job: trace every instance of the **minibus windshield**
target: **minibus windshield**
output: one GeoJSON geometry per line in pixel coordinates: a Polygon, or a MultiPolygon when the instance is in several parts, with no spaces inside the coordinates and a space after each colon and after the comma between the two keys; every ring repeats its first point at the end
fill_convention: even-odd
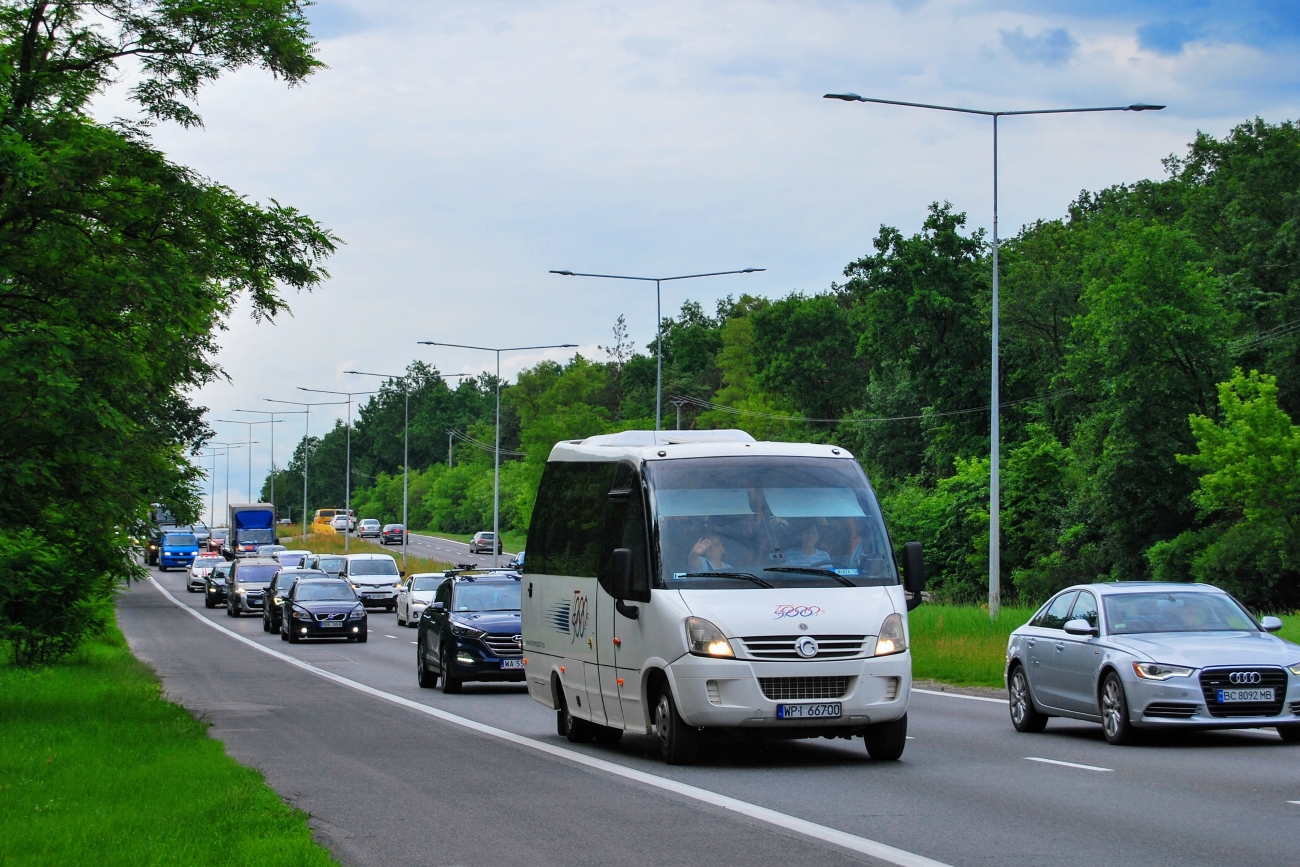
{"type": "Polygon", "coordinates": [[[852,460],[805,457],[759,456],[703,458],[647,462],[646,473],[652,492],[660,566],[659,587],[725,589],[808,586],[887,586],[899,583],[878,505],[860,467],[852,460]]]}

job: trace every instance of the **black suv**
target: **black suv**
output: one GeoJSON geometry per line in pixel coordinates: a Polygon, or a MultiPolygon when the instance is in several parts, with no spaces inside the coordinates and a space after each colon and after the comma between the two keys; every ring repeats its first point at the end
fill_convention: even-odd
{"type": "Polygon", "coordinates": [[[526,678],[523,666],[520,610],[521,602],[521,579],[517,573],[494,571],[467,573],[450,573],[435,593],[434,600],[422,613],[418,627],[417,656],[417,679],[421,687],[435,687],[441,678],[444,693],[459,693],[465,681],[523,682],[526,678]]]}
{"type": "Polygon", "coordinates": [[[265,632],[279,632],[283,601],[289,594],[295,582],[301,578],[324,579],[330,577],[322,571],[296,568],[283,568],[274,576],[265,593],[265,603],[263,607],[263,628],[265,632]]]}

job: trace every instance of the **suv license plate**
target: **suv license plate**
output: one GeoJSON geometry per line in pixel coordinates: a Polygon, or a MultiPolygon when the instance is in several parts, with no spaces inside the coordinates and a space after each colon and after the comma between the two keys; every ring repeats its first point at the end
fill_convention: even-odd
{"type": "Polygon", "coordinates": [[[1222,703],[1245,702],[1274,702],[1274,691],[1271,687],[1261,689],[1217,689],[1217,702],[1222,703]]]}
{"type": "Polygon", "coordinates": [[[807,704],[777,704],[777,719],[786,719],[839,718],[842,714],[842,703],[807,704]]]}
{"type": "Polygon", "coordinates": [[[319,626],[323,628],[342,628],[343,624],[342,622],[320,622],[319,626]]]}
{"type": "Polygon", "coordinates": [[[501,661],[500,666],[502,670],[517,669],[523,669],[523,659],[508,659],[501,661]]]}

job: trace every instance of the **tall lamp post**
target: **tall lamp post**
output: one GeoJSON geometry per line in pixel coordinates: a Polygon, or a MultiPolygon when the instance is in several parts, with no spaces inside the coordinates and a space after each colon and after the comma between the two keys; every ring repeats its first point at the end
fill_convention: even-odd
{"type": "Polygon", "coordinates": [[[269,420],[259,421],[229,420],[217,419],[215,421],[220,423],[243,424],[248,426],[249,432],[249,438],[247,443],[249,447],[248,454],[248,503],[256,502],[252,496],[252,478],[251,465],[252,451],[251,446],[253,442],[251,438],[252,434],[252,426],[262,424],[272,424],[271,430],[274,431],[273,424],[282,422],[273,422],[269,420]]]}
{"type": "MultiPolygon", "coordinates": [[[[270,494],[270,500],[274,511],[276,506],[275,489],[276,464],[275,459],[274,433],[275,429],[272,425],[270,439],[271,449],[270,494]]],[[[235,412],[251,414],[265,414],[270,416],[273,423],[276,415],[291,414],[305,414],[306,410],[285,411],[281,410],[273,411],[264,411],[236,409],[235,412]]]]}
{"type": "MultiPolygon", "coordinates": [[[[209,523],[209,529],[216,526],[215,509],[215,483],[216,463],[218,452],[214,451],[211,455],[213,462],[212,474],[210,477],[210,485],[211,489],[210,496],[209,523]]],[[[240,444],[222,443],[207,443],[207,447],[213,447],[224,450],[227,460],[227,487],[228,485],[228,473],[229,453],[230,449],[242,447],[240,444]]]]}
{"type": "Polygon", "coordinates": [[[989,609],[991,618],[996,619],[1000,608],[1000,406],[999,383],[999,279],[998,254],[998,118],[1013,116],[1113,112],[1140,112],[1161,110],[1166,106],[1137,103],[1125,106],[1115,106],[1004,111],[993,111],[865,97],[852,93],[828,93],[822,98],[848,101],[900,106],[983,116],[992,118],[993,201],[992,242],[991,397],[990,411],[991,417],[990,443],[991,465],[989,567],[989,609]]]}
{"type": "Polygon", "coordinates": [[[296,387],[300,391],[346,396],[347,412],[347,436],[345,482],[345,502],[344,506],[345,516],[345,554],[349,552],[352,518],[350,500],[350,453],[351,411],[352,399],[354,395],[374,394],[374,391],[344,392],[296,387]]]}
{"type": "Polygon", "coordinates": [[[614,275],[574,272],[569,270],[552,270],[548,273],[564,276],[587,277],[648,282],[655,282],[656,290],[657,335],[656,340],[657,362],[656,409],[655,431],[661,430],[662,404],[662,330],[661,283],[666,282],[707,277],[762,272],[766,268],[747,268],[745,269],[665,277],[649,277],[614,275]]]}
{"type": "Polygon", "coordinates": [[[303,542],[306,543],[307,530],[308,492],[307,476],[308,470],[308,456],[307,441],[309,437],[310,411],[311,406],[330,405],[341,405],[345,402],[319,402],[313,403],[278,400],[263,398],[267,402],[280,403],[307,407],[304,411],[305,417],[303,476],[303,542]]]}
{"type": "Polygon", "coordinates": [[[417,341],[423,345],[449,347],[491,352],[496,353],[496,420],[494,461],[493,568],[499,566],[498,553],[502,545],[499,528],[499,493],[500,447],[500,394],[501,390],[500,363],[501,353],[556,348],[576,348],[577,344],[566,344],[500,348],[463,345],[429,341],[417,341]]]}

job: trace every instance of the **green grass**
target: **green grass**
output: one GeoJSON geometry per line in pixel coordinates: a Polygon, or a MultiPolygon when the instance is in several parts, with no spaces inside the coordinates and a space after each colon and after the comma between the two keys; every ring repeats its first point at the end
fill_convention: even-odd
{"type": "Polygon", "coordinates": [[[1295,613],[1280,615],[1284,625],[1282,630],[1276,634],[1285,639],[1300,644],[1300,612],[1295,613]]]}
{"type": "Polygon", "coordinates": [[[222,743],[206,737],[206,727],[177,705],[161,700],[159,684],[151,671],[132,656],[116,629],[110,636],[91,642],[74,657],[58,665],[36,670],[14,669],[0,660],[0,863],[7,865],[278,865],[335,865],[333,857],[312,840],[305,815],[285,805],[257,772],[226,757],[222,743]]]}
{"type": "Polygon", "coordinates": [[[914,677],[957,685],[1001,687],[1007,642],[1010,632],[1023,624],[1034,614],[1035,608],[1002,608],[996,621],[990,619],[987,610],[979,607],[935,604],[923,604],[909,614],[909,618],[914,677]]]}
{"type": "MultiPolygon", "coordinates": [[[[527,532],[523,531],[508,530],[501,533],[504,550],[513,553],[524,550],[526,546],[527,532]]],[[[464,543],[468,543],[474,534],[456,534],[430,530],[417,530],[422,535],[428,535],[464,543]]]]}

